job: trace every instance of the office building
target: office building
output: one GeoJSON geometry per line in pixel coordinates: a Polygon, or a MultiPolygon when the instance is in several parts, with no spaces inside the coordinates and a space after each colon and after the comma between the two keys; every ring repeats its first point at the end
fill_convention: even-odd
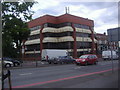
{"type": "Polygon", "coordinates": [[[58,49],[67,50],[69,53],[69,55],[74,57],[75,58],[76,58],[83,54],[92,53],[96,53],[96,43],[97,41],[94,36],[95,36],[94,27],[94,21],[87,18],[83,18],[78,16],[76,16],[69,14],[64,14],[59,16],[45,15],[41,17],[35,19],[29,22],[28,21],[28,25],[30,29],[30,36],[26,42],[24,44],[24,58],[31,58],[36,57],[38,60],[41,59],[41,53],[43,49],[58,49]]]}

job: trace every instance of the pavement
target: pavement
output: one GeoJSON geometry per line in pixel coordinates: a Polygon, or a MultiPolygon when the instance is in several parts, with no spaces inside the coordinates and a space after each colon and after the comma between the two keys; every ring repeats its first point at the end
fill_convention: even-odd
{"type": "MultiPolygon", "coordinates": [[[[116,59],[113,64],[114,64],[114,69],[115,69],[113,73],[112,72],[112,65],[111,61],[99,62],[98,65],[93,65],[81,66],[77,66],[74,64],[56,65],[54,66],[53,64],[52,66],[39,68],[40,67],[34,68],[29,68],[15,69],[11,69],[11,73],[12,85],[13,88],[117,88],[118,77],[117,72],[115,72],[118,67],[118,62],[116,59]],[[107,73],[108,72],[110,73],[107,73]]],[[[5,81],[5,85],[3,85],[7,88],[8,86],[7,81],[5,81]]]]}

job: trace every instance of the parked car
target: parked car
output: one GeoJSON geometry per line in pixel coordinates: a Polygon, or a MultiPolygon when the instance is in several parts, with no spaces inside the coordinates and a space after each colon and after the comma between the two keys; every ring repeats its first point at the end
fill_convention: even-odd
{"type": "Polygon", "coordinates": [[[118,59],[118,56],[116,51],[112,50],[113,51],[108,50],[107,51],[103,51],[102,54],[102,58],[105,60],[109,60],[113,58],[114,59],[118,59]]]}
{"type": "Polygon", "coordinates": [[[98,57],[94,54],[88,54],[80,56],[77,60],[76,58],[76,63],[75,61],[76,65],[84,65],[93,64],[97,64],[98,60],[98,57]]]}
{"type": "MultiPolygon", "coordinates": [[[[14,66],[13,63],[14,62],[3,60],[3,66],[7,68],[9,67],[13,67],[14,66]]],[[[0,63],[2,66],[2,61],[0,59],[0,63]]]]}
{"type": "Polygon", "coordinates": [[[65,64],[70,63],[74,63],[75,61],[76,60],[69,56],[59,56],[59,57],[52,60],[48,60],[48,63],[51,64],[51,63],[58,64],[62,64],[67,63],[65,64]]]}
{"type": "Polygon", "coordinates": [[[17,60],[10,58],[6,57],[3,57],[3,60],[8,61],[14,62],[13,63],[14,66],[18,66],[21,65],[22,61],[17,60]]]}

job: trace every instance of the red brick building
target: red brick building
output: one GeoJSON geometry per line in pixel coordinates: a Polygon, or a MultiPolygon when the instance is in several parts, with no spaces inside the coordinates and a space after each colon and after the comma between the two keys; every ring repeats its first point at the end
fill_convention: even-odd
{"type": "Polygon", "coordinates": [[[100,33],[96,33],[97,45],[97,52],[98,54],[102,54],[102,50],[103,51],[108,49],[108,35],[105,34],[107,33],[102,34],[100,33]]]}
{"type": "Polygon", "coordinates": [[[25,47],[23,48],[26,48],[24,53],[24,57],[27,58],[32,58],[33,56],[39,59],[41,58],[41,53],[43,49],[58,49],[67,50],[71,56],[75,57],[74,58],[78,57],[83,54],[90,53],[96,53],[96,40],[94,37],[94,21],[89,19],[76,16],[69,14],[63,14],[65,15],[57,16],[45,15],[41,17],[35,19],[29,22],[28,21],[28,25],[30,29],[30,32],[31,30],[30,36],[26,42],[24,43],[25,47]]]}

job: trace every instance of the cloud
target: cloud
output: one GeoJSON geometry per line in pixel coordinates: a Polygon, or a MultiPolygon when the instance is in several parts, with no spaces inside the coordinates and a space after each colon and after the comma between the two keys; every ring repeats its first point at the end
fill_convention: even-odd
{"type": "Polygon", "coordinates": [[[101,27],[96,27],[93,29],[97,30],[97,33],[102,33],[106,32],[107,34],[107,29],[113,28],[119,27],[118,26],[118,24],[106,24],[104,25],[99,26],[101,27]],[[108,28],[108,27],[109,27],[110,28],[108,28]]]}
{"type": "Polygon", "coordinates": [[[60,3],[58,1],[54,0],[34,0],[38,2],[37,4],[32,7],[32,10],[36,11],[40,9],[42,10],[45,9],[50,9],[50,8],[58,5],[60,3]]]}
{"type": "Polygon", "coordinates": [[[65,7],[69,7],[70,9],[70,14],[78,16],[85,18],[88,18],[94,20],[94,26],[95,26],[94,30],[97,32],[105,32],[108,30],[106,29],[117,27],[118,22],[117,18],[118,20],[118,3],[116,2],[73,2],[75,1],[71,2],[61,2],[57,0],[48,0],[42,1],[44,0],[38,0],[39,4],[35,5],[33,8],[33,9],[35,12],[34,16],[32,17],[35,18],[36,18],[46,14],[51,14],[49,15],[58,16],[64,14],[65,14],[65,7]]]}

